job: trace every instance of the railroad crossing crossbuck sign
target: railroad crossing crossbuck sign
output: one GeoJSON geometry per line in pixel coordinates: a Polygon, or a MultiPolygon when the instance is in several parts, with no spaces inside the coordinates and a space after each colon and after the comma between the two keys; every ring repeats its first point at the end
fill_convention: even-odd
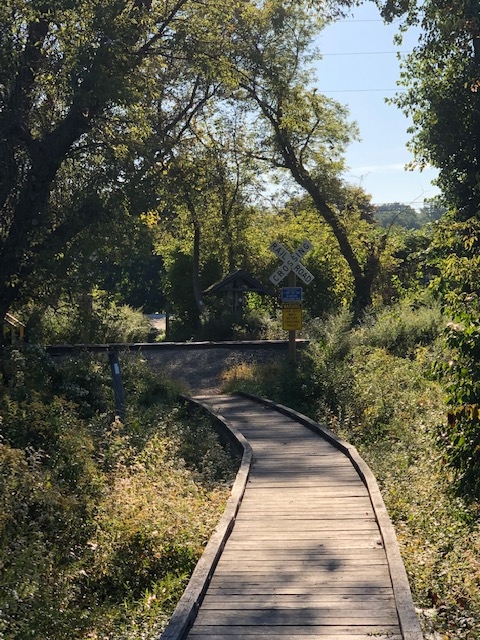
{"type": "Polygon", "coordinates": [[[308,285],[314,278],[313,274],[299,261],[309,252],[313,245],[308,240],[304,240],[292,254],[279,242],[273,242],[270,246],[270,250],[278,256],[282,260],[283,264],[271,275],[270,280],[273,284],[278,285],[291,271],[301,280],[308,285]]]}
{"type": "Polygon", "coordinates": [[[301,260],[313,246],[310,241],[304,240],[292,254],[279,242],[273,242],[270,246],[270,250],[282,260],[282,265],[271,275],[270,280],[274,285],[278,285],[288,274],[290,286],[282,289],[282,323],[283,329],[289,332],[289,351],[290,357],[294,362],[296,358],[296,331],[302,329],[302,291],[300,287],[295,286],[296,276],[304,283],[308,284],[315,278],[301,262],[301,260]]]}

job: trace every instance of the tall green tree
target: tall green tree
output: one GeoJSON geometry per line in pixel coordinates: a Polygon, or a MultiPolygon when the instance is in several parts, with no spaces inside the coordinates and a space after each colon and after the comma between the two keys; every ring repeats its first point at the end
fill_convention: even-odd
{"type": "Polygon", "coordinates": [[[374,214],[375,218],[381,226],[389,228],[393,225],[409,229],[419,229],[423,223],[423,219],[411,205],[396,202],[377,206],[374,214]]]}
{"type": "Polygon", "coordinates": [[[0,319],[4,316],[36,268],[39,258],[54,254],[100,217],[112,215],[112,209],[103,205],[113,194],[124,191],[126,182],[142,189],[142,179],[155,166],[156,156],[166,154],[178,141],[191,116],[203,106],[217,90],[210,77],[216,50],[227,35],[225,29],[234,1],[223,3],[221,11],[210,1],[200,5],[192,0],[173,0],[145,2],[118,0],[72,2],[68,0],[33,2],[26,0],[7,0],[0,5],[0,319]],[[55,194],[70,194],[69,206],[59,207],[60,197],[53,199],[55,194]],[[194,65],[191,53],[195,46],[199,52],[194,65]],[[80,181],[74,169],[82,166],[80,181]]]}
{"type": "Polygon", "coordinates": [[[398,95],[395,101],[413,121],[411,129],[412,137],[410,146],[414,153],[416,162],[420,167],[431,165],[439,169],[438,184],[448,205],[455,208],[463,219],[477,215],[480,208],[480,14],[477,0],[459,0],[455,2],[440,0],[406,0],[402,2],[389,1],[380,3],[385,17],[390,20],[399,16],[404,17],[403,30],[413,25],[421,30],[418,43],[402,64],[401,82],[406,88],[405,92],[398,95]]]}
{"type": "Polygon", "coordinates": [[[479,427],[480,389],[478,383],[480,348],[479,266],[480,262],[479,224],[480,202],[480,14],[477,0],[460,0],[453,2],[438,0],[406,0],[401,3],[390,1],[382,3],[385,18],[404,16],[404,28],[414,24],[422,29],[419,43],[403,64],[402,81],[408,90],[394,100],[413,119],[411,147],[420,166],[431,164],[439,169],[438,184],[442,190],[444,202],[452,210],[438,222],[428,256],[436,271],[435,285],[453,320],[446,329],[446,341],[451,350],[449,361],[436,363],[446,383],[450,408],[447,424],[441,426],[439,437],[445,459],[457,472],[462,488],[479,497],[480,444],[479,427]]]}
{"type": "MultiPolygon", "coordinates": [[[[154,198],[156,181],[162,180],[161,168],[181,142],[195,115],[219,92],[230,93],[238,84],[238,74],[253,78],[259,64],[266,64],[265,79],[273,71],[282,77],[284,52],[292,45],[292,51],[301,52],[288,15],[306,16],[306,3],[251,2],[227,0],[220,5],[212,0],[199,3],[194,0],[115,0],[45,1],[7,0],[0,6],[0,319],[5,314],[39,266],[73,246],[79,235],[103,218],[107,223],[119,210],[137,210],[138,193],[154,198]],[[280,36],[281,48],[270,48],[264,60],[256,60],[252,45],[265,28],[264,41],[280,36]],[[243,42],[251,27],[255,36],[246,50],[243,42]]],[[[351,4],[350,0],[313,3],[336,12],[351,4]]],[[[234,210],[225,207],[221,214],[227,222],[234,210]]],[[[149,209],[144,197],[143,209],[149,209]]]]}
{"type": "Polygon", "coordinates": [[[216,102],[211,113],[200,114],[191,120],[180,149],[170,157],[164,167],[163,174],[164,178],[159,186],[158,251],[165,255],[168,262],[173,256],[190,255],[192,271],[189,278],[199,313],[204,311],[202,289],[213,282],[203,278],[206,265],[216,263],[219,270],[218,277],[240,268],[248,268],[247,262],[249,253],[246,231],[251,222],[253,212],[252,197],[259,181],[256,172],[257,164],[247,153],[250,136],[241,112],[232,104],[226,105],[216,102]]]}
{"type": "MultiPolygon", "coordinates": [[[[240,15],[238,26],[238,49],[241,53],[232,62],[238,87],[235,97],[245,101],[256,115],[258,127],[257,149],[252,153],[271,167],[281,170],[310,196],[318,213],[329,226],[352,275],[354,283],[353,309],[358,316],[372,302],[371,290],[378,267],[382,244],[381,238],[374,233],[364,236],[366,242],[359,253],[348,231],[344,215],[348,210],[348,200],[341,176],[344,169],[344,152],[348,143],[356,137],[356,127],[348,122],[346,108],[316,91],[311,82],[313,76],[310,64],[315,56],[312,50],[313,39],[321,30],[328,16],[317,8],[314,12],[304,3],[282,2],[275,0],[258,7],[250,7],[240,15]]],[[[373,230],[374,221],[370,211],[363,209],[362,221],[373,230]]]]}

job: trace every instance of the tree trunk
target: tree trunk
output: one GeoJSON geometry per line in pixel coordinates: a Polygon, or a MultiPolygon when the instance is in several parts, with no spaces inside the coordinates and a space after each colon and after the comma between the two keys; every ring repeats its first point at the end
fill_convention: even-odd
{"type": "Polygon", "coordinates": [[[201,237],[200,226],[196,220],[194,227],[194,235],[193,258],[192,281],[195,299],[200,317],[204,311],[204,307],[200,276],[200,243],[201,237]]]}
{"type": "Polygon", "coordinates": [[[284,155],[286,167],[299,185],[309,193],[318,212],[329,226],[333,233],[338,243],[340,251],[348,264],[354,281],[354,296],[352,302],[352,309],[355,321],[359,320],[365,309],[371,305],[372,299],[372,285],[378,269],[379,263],[375,245],[371,246],[366,266],[362,267],[354,252],[346,232],[336,213],[326,202],[317,184],[304,167],[298,161],[294,155],[289,153],[284,155]]]}
{"type": "Polygon", "coordinates": [[[355,321],[359,319],[364,311],[371,303],[371,291],[374,278],[378,269],[379,262],[377,254],[377,247],[372,243],[365,267],[363,268],[356,256],[345,229],[336,213],[328,204],[317,181],[313,178],[297,153],[289,133],[282,124],[282,110],[280,106],[275,110],[262,100],[254,88],[244,86],[256,102],[272,128],[278,149],[282,157],[283,162],[280,166],[288,170],[296,182],[300,186],[310,195],[317,210],[331,229],[338,243],[340,251],[347,262],[354,281],[354,297],[352,303],[352,309],[355,321]]]}
{"type": "Polygon", "coordinates": [[[194,229],[193,253],[192,276],[192,284],[195,301],[199,312],[199,317],[204,313],[204,306],[202,292],[200,277],[200,253],[201,231],[200,224],[195,206],[187,192],[185,192],[185,198],[189,212],[190,212],[194,229]]]}

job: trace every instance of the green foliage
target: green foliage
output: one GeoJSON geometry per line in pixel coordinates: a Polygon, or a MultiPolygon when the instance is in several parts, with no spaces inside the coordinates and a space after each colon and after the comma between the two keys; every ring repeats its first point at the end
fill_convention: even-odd
{"type": "Polygon", "coordinates": [[[477,498],[480,494],[479,474],[480,464],[480,450],[478,409],[480,389],[478,384],[480,356],[479,345],[479,327],[480,323],[479,286],[480,265],[479,250],[479,223],[476,216],[462,222],[457,215],[447,214],[436,227],[430,251],[430,261],[436,272],[436,276],[430,286],[437,294],[446,308],[446,313],[451,321],[447,324],[444,335],[448,349],[434,364],[434,371],[445,386],[449,408],[448,419],[440,422],[438,429],[438,439],[443,451],[444,460],[456,473],[460,489],[477,498]]]}
{"type": "Polygon", "coordinates": [[[163,379],[150,372],[143,360],[122,357],[122,369],[128,401],[128,414],[125,424],[113,416],[113,396],[108,380],[108,362],[84,356],[54,364],[40,349],[28,346],[24,349],[1,353],[0,390],[0,635],[10,640],[92,638],[105,639],[130,637],[155,638],[161,632],[224,506],[235,465],[227,451],[222,448],[207,420],[175,404],[175,390],[163,379]]]}
{"type": "Polygon", "coordinates": [[[318,19],[313,19],[304,6],[293,4],[286,5],[272,2],[241,14],[238,27],[241,58],[234,61],[237,72],[237,89],[236,94],[258,118],[256,147],[258,156],[291,180],[310,197],[317,214],[329,227],[336,244],[348,267],[354,286],[352,305],[357,315],[371,304],[371,286],[377,270],[382,241],[374,229],[371,211],[365,206],[366,194],[344,184],[341,177],[344,167],[343,154],[347,146],[357,135],[356,126],[347,120],[348,114],[343,105],[318,93],[312,85],[313,70],[311,63],[315,58],[314,41],[324,25],[325,13],[320,11],[318,19]]]}
{"type": "Polygon", "coordinates": [[[227,311],[225,309],[216,313],[210,310],[202,320],[202,325],[196,337],[197,339],[214,341],[221,340],[256,340],[265,339],[273,323],[270,317],[266,314],[260,311],[246,311],[240,314],[227,311]]]}
{"type": "Polygon", "coordinates": [[[374,317],[367,317],[358,333],[358,337],[364,344],[385,349],[392,354],[401,357],[413,357],[417,348],[431,344],[442,333],[445,323],[444,316],[438,304],[432,303],[428,305],[411,302],[407,298],[392,306],[384,308],[374,317]]]}
{"type": "Polygon", "coordinates": [[[293,367],[286,354],[274,362],[253,366],[241,365],[225,374],[225,388],[229,391],[241,389],[254,393],[267,396],[293,408],[302,409],[312,413],[326,409],[337,410],[342,405],[347,406],[352,381],[348,362],[343,359],[341,354],[346,355],[349,349],[350,337],[351,314],[345,311],[326,322],[316,320],[310,324],[310,334],[315,336],[315,342],[301,352],[301,366],[293,367]]]}
{"type": "Polygon", "coordinates": [[[477,306],[479,264],[478,249],[479,174],[477,141],[480,121],[479,27],[477,3],[466,0],[450,5],[437,0],[421,2],[410,0],[400,3],[383,2],[384,15],[390,20],[403,15],[404,26],[419,25],[423,29],[418,45],[403,63],[402,82],[408,90],[394,100],[413,120],[411,149],[419,166],[433,165],[439,169],[438,184],[442,191],[442,198],[453,210],[437,224],[429,257],[435,279],[432,283],[448,307],[453,320],[446,332],[446,340],[452,352],[446,360],[437,364],[436,369],[446,383],[450,409],[448,423],[439,427],[439,441],[444,452],[444,459],[456,472],[462,489],[478,497],[480,488],[478,479],[480,444],[478,437],[478,391],[477,387],[478,365],[477,330],[479,314],[477,306]]]}
{"type": "Polygon", "coordinates": [[[444,453],[444,460],[457,472],[461,489],[478,498],[480,497],[480,417],[479,413],[480,401],[480,306],[477,294],[463,294],[456,299],[452,321],[448,323],[445,332],[446,341],[451,350],[449,360],[436,362],[435,371],[441,375],[447,391],[447,402],[449,406],[448,421],[440,427],[438,437],[444,453]]]}
{"type": "Polygon", "coordinates": [[[396,226],[411,230],[416,229],[420,229],[426,225],[439,219],[446,211],[439,201],[432,200],[417,211],[410,205],[399,203],[390,203],[377,206],[374,213],[375,218],[382,227],[390,228],[389,227],[396,226]]]}
{"type": "Polygon", "coordinates": [[[285,356],[274,361],[255,365],[244,363],[233,367],[223,375],[224,382],[223,389],[227,392],[234,392],[240,390],[275,399],[284,404],[293,408],[298,406],[300,399],[297,381],[297,373],[285,356]]]}
{"type": "Polygon", "coordinates": [[[76,305],[64,302],[55,307],[48,307],[42,312],[38,312],[28,325],[30,340],[47,344],[97,344],[147,342],[152,341],[154,333],[148,319],[141,310],[137,310],[125,305],[118,305],[102,295],[94,297],[88,295],[82,297],[76,305]]]}
{"type": "Polygon", "coordinates": [[[180,250],[176,250],[166,265],[166,271],[164,285],[165,293],[169,302],[170,308],[169,310],[175,315],[171,322],[171,335],[172,339],[188,339],[188,333],[194,331],[199,327],[200,315],[195,299],[193,288],[193,260],[191,255],[180,250]],[[175,337],[178,331],[180,333],[185,332],[186,336],[182,338],[175,337]]]}
{"type": "Polygon", "coordinates": [[[437,636],[451,640],[471,640],[476,637],[480,618],[480,593],[476,579],[480,563],[478,544],[478,504],[467,504],[455,494],[453,479],[441,462],[441,453],[435,449],[434,426],[441,417],[441,401],[433,388],[416,399],[414,422],[410,430],[393,444],[378,442],[362,450],[381,485],[382,493],[395,527],[416,604],[420,613],[425,637],[437,636]]]}
{"type": "Polygon", "coordinates": [[[390,305],[395,302],[404,298],[413,300],[417,298],[422,301],[425,296],[425,287],[433,275],[432,261],[430,253],[433,243],[432,239],[433,233],[431,227],[425,227],[421,230],[406,230],[395,227],[389,230],[384,251],[381,257],[379,271],[375,280],[374,295],[374,306],[390,305]]]}
{"type": "Polygon", "coordinates": [[[458,293],[478,293],[478,284],[480,280],[480,260],[479,256],[480,244],[480,221],[475,217],[465,221],[460,221],[454,212],[448,212],[435,226],[431,244],[428,250],[428,261],[433,277],[429,286],[446,306],[455,306],[458,293]]]}
{"type": "Polygon", "coordinates": [[[477,3],[466,0],[460,0],[451,6],[441,0],[407,0],[403,2],[380,2],[388,19],[404,15],[404,26],[417,25],[421,27],[421,36],[413,52],[403,60],[401,82],[408,89],[394,100],[414,121],[410,132],[414,134],[411,144],[418,165],[422,167],[429,164],[439,169],[438,184],[447,203],[457,209],[463,219],[477,215],[479,198],[479,175],[477,145],[477,134],[480,121],[479,94],[480,79],[479,70],[480,53],[478,44],[479,32],[477,3]]]}
{"type": "Polygon", "coordinates": [[[422,225],[422,220],[413,207],[400,203],[383,204],[376,207],[375,216],[376,221],[383,227],[387,228],[394,225],[410,229],[419,229],[422,225]]]}

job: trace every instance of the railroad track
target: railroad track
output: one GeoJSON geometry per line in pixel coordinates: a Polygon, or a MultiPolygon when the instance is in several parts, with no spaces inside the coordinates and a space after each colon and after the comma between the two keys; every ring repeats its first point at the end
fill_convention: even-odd
{"type": "MultiPolygon", "coordinates": [[[[113,344],[52,345],[47,347],[47,351],[54,357],[64,356],[77,352],[86,351],[99,354],[118,353],[141,354],[151,365],[154,369],[161,371],[184,385],[187,392],[193,395],[201,393],[214,393],[219,391],[223,372],[240,363],[263,363],[274,361],[288,356],[288,340],[259,340],[257,341],[236,341],[173,343],[166,342],[156,343],[113,344]]],[[[297,349],[300,354],[303,348],[309,343],[305,340],[297,340],[297,349]]]]}

